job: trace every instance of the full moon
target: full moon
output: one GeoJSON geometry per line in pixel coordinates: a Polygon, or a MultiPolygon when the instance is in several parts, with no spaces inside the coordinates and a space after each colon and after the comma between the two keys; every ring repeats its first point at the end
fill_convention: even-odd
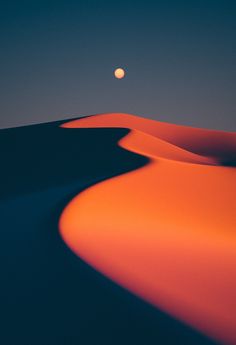
{"type": "Polygon", "coordinates": [[[117,68],[114,72],[114,74],[117,79],[121,79],[124,78],[125,74],[125,70],[121,68],[117,68]]]}

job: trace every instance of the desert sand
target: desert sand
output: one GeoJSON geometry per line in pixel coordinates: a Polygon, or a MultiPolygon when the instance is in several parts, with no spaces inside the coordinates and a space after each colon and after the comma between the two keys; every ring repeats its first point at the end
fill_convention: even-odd
{"type": "Polygon", "coordinates": [[[236,189],[236,134],[228,132],[200,129],[163,123],[131,115],[113,113],[92,116],[67,122],[60,126],[66,130],[74,131],[78,128],[117,128],[130,130],[116,144],[125,150],[146,158],[146,162],[141,166],[94,184],[84,190],[72,199],[63,210],[59,224],[61,235],[69,247],[82,259],[114,282],[151,304],[215,340],[228,344],[236,344],[236,232],[236,205],[235,201],[236,189]]]}

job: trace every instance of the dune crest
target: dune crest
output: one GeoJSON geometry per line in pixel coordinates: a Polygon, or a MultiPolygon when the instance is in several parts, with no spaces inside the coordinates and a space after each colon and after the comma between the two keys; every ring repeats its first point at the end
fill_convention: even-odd
{"type": "Polygon", "coordinates": [[[228,344],[236,344],[236,310],[235,306],[236,294],[236,210],[235,206],[236,184],[236,169],[221,164],[234,165],[236,148],[236,134],[217,131],[206,130],[168,124],[124,114],[102,114],[68,122],[62,125],[63,128],[114,127],[130,128],[130,133],[119,141],[119,145],[128,150],[149,157],[149,163],[138,169],[101,182],[87,189],[75,197],[67,206],[62,213],[59,224],[61,235],[69,247],[84,260],[111,279],[140,297],[211,337],[228,344]]]}
{"type": "Polygon", "coordinates": [[[161,122],[128,114],[118,113],[109,113],[107,114],[101,114],[75,120],[65,123],[60,127],[69,128],[83,128],[94,127],[98,128],[111,127],[126,128],[134,130],[138,130],[142,132],[153,136],[193,153],[212,159],[219,164],[236,165],[236,135],[232,132],[228,132],[195,128],[184,126],[161,122]]]}

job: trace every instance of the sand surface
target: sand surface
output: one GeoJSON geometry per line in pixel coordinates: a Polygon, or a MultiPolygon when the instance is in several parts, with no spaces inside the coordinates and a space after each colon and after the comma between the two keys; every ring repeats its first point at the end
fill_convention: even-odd
{"type": "Polygon", "coordinates": [[[63,239],[76,254],[103,274],[141,298],[214,339],[229,344],[236,343],[236,213],[235,197],[236,193],[236,134],[167,124],[126,114],[101,114],[65,123],[61,126],[70,130],[77,128],[126,128],[130,131],[117,142],[118,146],[147,158],[147,163],[133,170],[105,180],[89,187],[72,199],[65,208],[60,219],[60,229],[63,239]]]}

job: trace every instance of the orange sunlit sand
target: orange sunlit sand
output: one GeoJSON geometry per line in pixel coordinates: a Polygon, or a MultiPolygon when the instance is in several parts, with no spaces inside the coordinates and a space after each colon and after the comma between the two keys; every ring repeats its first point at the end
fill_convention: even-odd
{"type": "Polygon", "coordinates": [[[117,283],[152,304],[209,336],[224,343],[231,344],[236,343],[236,213],[235,199],[236,191],[236,171],[234,167],[236,159],[236,134],[167,124],[126,114],[116,114],[97,115],[65,123],[61,127],[70,128],[114,127],[131,129],[129,134],[120,140],[118,144],[125,149],[149,158],[149,163],[138,169],[106,180],[90,187],[75,197],[64,210],[60,219],[60,229],[62,237],[71,249],[88,263],[117,283]]]}

